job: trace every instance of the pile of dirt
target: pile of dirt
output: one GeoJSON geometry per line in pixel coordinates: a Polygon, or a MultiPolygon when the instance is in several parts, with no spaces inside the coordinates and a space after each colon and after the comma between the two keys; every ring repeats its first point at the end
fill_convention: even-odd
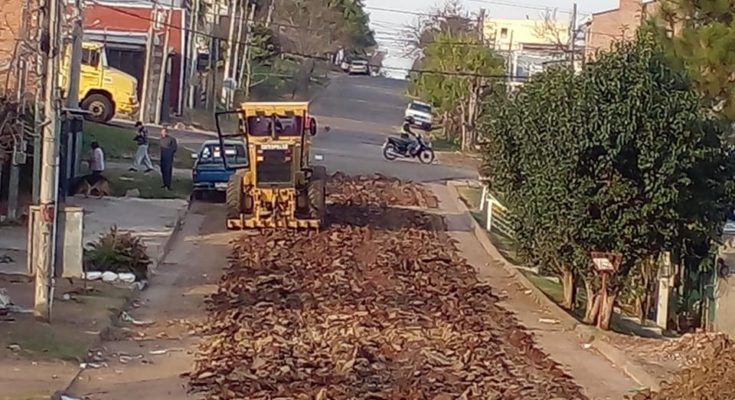
{"type": "Polygon", "coordinates": [[[533,339],[510,314],[499,306],[489,287],[479,282],[473,269],[460,259],[445,232],[435,230],[435,217],[413,210],[400,209],[400,215],[392,213],[390,206],[419,206],[425,193],[418,187],[378,177],[352,179],[339,175],[331,185],[330,227],[318,232],[269,231],[256,235],[244,235],[235,245],[231,264],[220,282],[218,291],[208,302],[210,316],[191,379],[191,389],[213,399],[409,399],[414,400],[487,399],[585,399],[578,386],[561,369],[534,345],[533,339]]]}
{"type": "Polygon", "coordinates": [[[668,381],[662,384],[662,389],[657,393],[646,392],[637,394],[630,399],[635,400],[730,400],[735,399],[735,348],[733,341],[725,334],[688,334],[662,347],[661,351],[670,354],[676,354],[684,358],[691,366],[677,373],[668,381]]]}
{"type": "Polygon", "coordinates": [[[438,203],[435,197],[431,195],[420,185],[412,182],[405,182],[378,174],[353,178],[337,172],[331,178],[328,184],[327,190],[332,201],[338,204],[350,205],[355,204],[365,205],[370,204],[379,206],[436,208],[438,203]]]}
{"type": "Polygon", "coordinates": [[[734,345],[735,343],[727,334],[719,333],[689,333],[678,338],[669,340],[638,338],[620,338],[616,340],[616,346],[629,350],[633,349],[637,358],[658,363],[670,363],[680,368],[699,365],[703,360],[709,359],[734,345]]]}

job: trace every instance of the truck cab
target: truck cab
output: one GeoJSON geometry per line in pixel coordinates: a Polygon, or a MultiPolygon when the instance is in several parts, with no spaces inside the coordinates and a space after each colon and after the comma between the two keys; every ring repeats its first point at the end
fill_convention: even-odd
{"type": "MultiPolygon", "coordinates": [[[[134,77],[124,72],[109,66],[107,62],[106,52],[102,44],[91,42],[83,42],[82,47],[82,62],[79,83],[79,91],[80,107],[90,112],[87,116],[89,120],[97,122],[108,122],[116,113],[129,114],[137,113],[139,106],[137,91],[138,82],[134,77]]],[[[68,75],[70,70],[71,52],[71,46],[67,45],[64,50],[61,69],[60,83],[62,88],[68,88],[68,75]]]]}

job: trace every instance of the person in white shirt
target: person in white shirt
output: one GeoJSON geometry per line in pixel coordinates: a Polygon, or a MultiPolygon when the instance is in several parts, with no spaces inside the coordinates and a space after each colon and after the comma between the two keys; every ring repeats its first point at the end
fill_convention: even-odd
{"type": "Polygon", "coordinates": [[[102,149],[96,141],[91,143],[92,154],[89,161],[90,163],[90,168],[92,172],[92,175],[100,175],[104,171],[105,167],[105,158],[104,153],[102,149]]]}

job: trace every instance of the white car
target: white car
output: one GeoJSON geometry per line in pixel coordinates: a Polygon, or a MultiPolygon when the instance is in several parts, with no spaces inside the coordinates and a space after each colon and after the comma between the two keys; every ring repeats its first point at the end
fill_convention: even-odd
{"type": "Polygon", "coordinates": [[[413,100],[408,105],[405,111],[404,118],[409,121],[412,125],[418,126],[427,131],[431,130],[433,125],[432,106],[427,103],[415,100],[413,100]]]}
{"type": "Polygon", "coordinates": [[[369,68],[368,61],[364,60],[351,60],[348,71],[349,75],[356,74],[369,75],[369,68]]]}

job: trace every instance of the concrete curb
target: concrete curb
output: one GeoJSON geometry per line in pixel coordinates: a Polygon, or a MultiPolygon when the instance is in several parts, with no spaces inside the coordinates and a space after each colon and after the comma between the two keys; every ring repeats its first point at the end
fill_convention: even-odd
{"type": "MultiPolygon", "coordinates": [[[[581,339],[591,344],[591,346],[641,386],[657,391],[660,387],[658,380],[648,373],[641,367],[634,362],[622,351],[601,339],[606,334],[595,328],[581,323],[565,311],[549,298],[527,278],[522,274],[518,268],[503,257],[491,241],[488,235],[474,218],[470,216],[474,234],[487,253],[509,274],[526,289],[526,291],[536,303],[549,311],[554,318],[558,319],[565,330],[572,331],[581,339]]],[[[460,197],[457,187],[457,182],[450,181],[446,182],[452,198],[461,212],[469,215],[469,210],[460,197]]]]}
{"type": "MultiPolygon", "coordinates": [[[[191,208],[192,200],[187,200],[187,206],[178,212],[176,218],[172,232],[164,242],[158,255],[152,261],[151,273],[155,274],[157,267],[163,262],[170,251],[172,246],[180,231],[184,220],[191,208]]],[[[92,344],[87,350],[100,347],[104,341],[103,338],[110,330],[114,321],[120,318],[120,314],[124,311],[130,309],[133,302],[139,296],[135,292],[133,296],[128,297],[124,303],[122,304],[118,313],[110,317],[108,325],[100,327],[100,333],[97,335],[92,344]]],[[[63,388],[63,393],[67,393],[82,374],[85,369],[80,367],[69,383],[63,388]]]]}

